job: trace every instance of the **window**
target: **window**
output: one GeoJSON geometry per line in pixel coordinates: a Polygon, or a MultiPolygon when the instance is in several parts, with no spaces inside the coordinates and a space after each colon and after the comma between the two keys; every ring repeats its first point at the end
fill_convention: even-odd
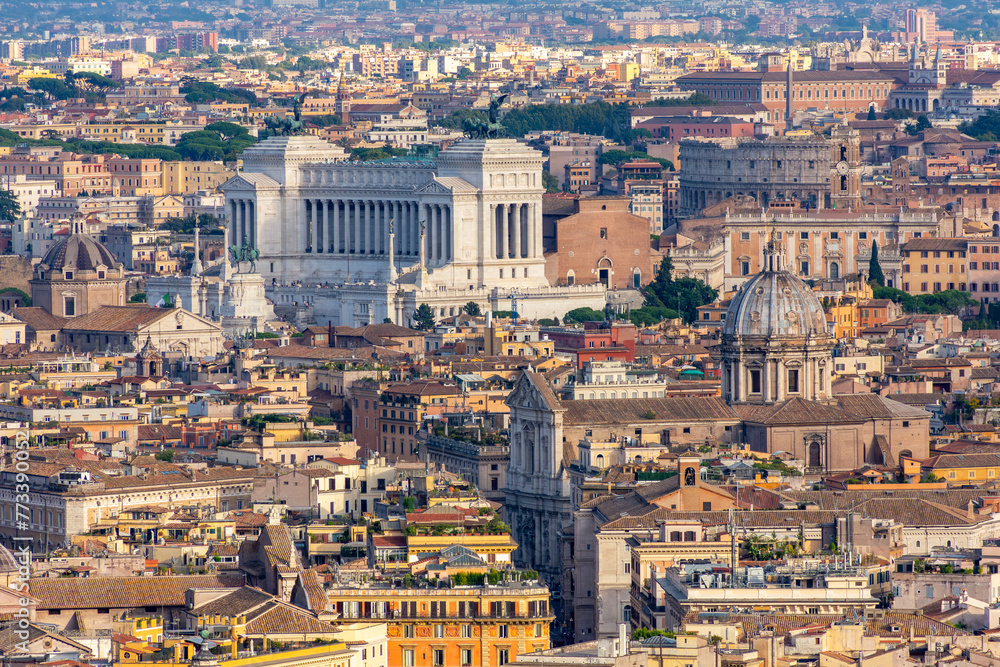
{"type": "Polygon", "coordinates": [[[761,370],[751,370],[750,375],[751,393],[761,393],[761,370]]]}
{"type": "Polygon", "coordinates": [[[504,624],[498,626],[498,638],[508,638],[508,626],[504,624]]]}
{"type": "Polygon", "coordinates": [[[471,638],[471,625],[465,624],[461,626],[461,638],[471,638]]]}
{"type": "Polygon", "coordinates": [[[435,667],[444,667],[444,649],[433,649],[433,663],[435,667]]]}
{"type": "Polygon", "coordinates": [[[800,232],[800,239],[803,240],[808,240],[809,236],[809,232],[800,232]]]}
{"type": "Polygon", "coordinates": [[[65,316],[70,317],[75,316],[75,297],[65,297],[64,304],[64,312],[65,316]]]}
{"type": "Polygon", "coordinates": [[[460,649],[460,659],[462,667],[467,667],[471,666],[472,662],[472,651],[469,649],[460,649]]]}
{"type": "Polygon", "coordinates": [[[414,667],[415,664],[414,659],[414,649],[403,649],[403,667],[414,667]]]}
{"type": "Polygon", "coordinates": [[[444,638],[444,628],[443,624],[434,624],[434,638],[444,638]]]}
{"type": "Polygon", "coordinates": [[[711,501],[706,501],[702,503],[703,505],[703,510],[701,511],[712,511],[712,505],[711,501]]]}
{"type": "Polygon", "coordinates": [[[927,586],[925,592],[926,597],[931,599],[934,598],[934,590],[933,586],[927,586]]]}
{"type": "Polygon", "coordinates": [[[500,666],[507,664],[509,661],[509,649],[497,649],[497,665],[500,666]]]}
{"type": "Polygon", "coordinates": [[[414,634],[414,629],[413,625],[408,624],[404,626],[404,638],[413,638],[414,634]]]}
{"type": "Polygon", "coordinates": [[[790,393],[799,393],[799,370],[795,369],[788,369],[788,382],[787,391],[790,393]]]}

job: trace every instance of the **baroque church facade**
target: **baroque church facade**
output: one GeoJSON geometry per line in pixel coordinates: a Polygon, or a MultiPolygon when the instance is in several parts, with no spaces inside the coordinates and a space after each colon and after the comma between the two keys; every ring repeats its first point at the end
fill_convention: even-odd
{"type": "Polygon", "coordinates": [[[512,139],[462,140],[430,159],[400,158],[363,163],[349,161],[342,148],[310,136],[270,137],[243,152],[243,170],[223,185],[229,217],[229,243],[259,250],[258,268],[274,305],[309,309],[305,318],[355,327],[389,319],[398,324],[410,323],[416,307],[427,302],[439,317],[457,314],[466,303],[473,300],[485,308],[508,309],[514,293],[523,317],[551,317],[581,306],[604,308],[605,294],[602,285],[551,287],[546,280],[542,241],[542,154],[512,139]]]}

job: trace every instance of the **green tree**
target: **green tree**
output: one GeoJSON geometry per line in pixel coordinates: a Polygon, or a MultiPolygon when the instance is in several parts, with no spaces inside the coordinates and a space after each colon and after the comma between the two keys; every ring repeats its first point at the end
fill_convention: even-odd
{"type": "Polygon", "coordinates": [[[423,331],[427,331],[433,328],[436,320],[432,309],[426,304],[421,304],[414,313],[414,325],[416,329],[423,331]]]}
{"type": "Polygon", "coordinates": [[[22,212],[17,198],[11,190],[0,189],[0,220],[5,220],[12,221],[18,219],[22,212]]]}
{"type": "Polygon", "coordinates": [[[546,170],[543,170],[542,175],[542,183],[547,193],[556,193],[560,192],[560,187],[558,178],[546,170]]]}
{"type": "Polygon", "coordinates": [[[686,98],[658,98],[643,106],[652,107],[677,107],[700,106],[716,106],[720,103],[713,98],[703,93],[695,93],[686,98]]]}
{"type": "Polygon", "coordinates": [[[645,296],[644,307],[674,308],[677,312],[689,324],[697,319],[697,307],[714,302],[718,297],[718,292],[700,280],[686,277],[674,280],[672,276],[672,261],[669,256],[662,259],[656,279],[645,287],[645,296]]]}
{"type": "Polygon", "coordinates": [[[881,268],[878,256],[878,248],[877,241],[873,240],[871,248],[871,255],[869,265],[869,281],[883,287],[885,286],[885,281],[883,272],[881,268]]]}
{"type": "Polygon", "coordinates": [[[914,136],[927,129],[931,128],[932,126],[926,115],[920,115],[917,119],[916,123],[908,123],[905,128],[905,130],[909,135],[914,136]]]}
{"type": "Polygon", "coordinates": [[[147,299],[147,293],[141,292],[135,294],[130,297],[129,302],[132,303],[146,303],[147,299]]]}
{"type": "Polygon", "coordinates": [[[168,462],[172,462],[175,454],[175,451],[172,449],[166,449],[157,453],[154,457],[158,460],[168,462]]]}
{"type": "Polygon", "coordinates": [[[478,303],[473,301],[469,301],[464,307],[464,312],[468,315],[473,317],[477,317],[481,315],[481,309],[478,303]]]}
{"type": "Polygon", "coordinates": [[[242,136],[249,136],[249,131],[244,127],[238,124],[230,122],[221,121],[207,124],[203,130],[218,133],[223,140],[227,141],[234,138],[242,136]]]}
{"type": "Polygon", "coordinates": [[[867,120],[872,121],[877,120],[877,119],[874,106],[869,106],[867,118],[867,120]]]}
{"type": "Polygon", "coordinates": [[[51,99],[60,100],[65,100],[77,96],[78,92],[75,87],[68,86],[64,80],[44,77],[30,78],[28,84],[31,89],[47,94],[51,99]]]}
{"type": "Polygon", "coordinates": [[[994,110],[990,110],[973,121],[962,123],[958,129],[963,133],[969,135],[981,141],[996,141],[1000,134],[1000,111],[994,110]]]}
{"type": "Polygon", "coordinates": [[[416,505],[416,499],[412,496],[405,496],[403,502],[404,510],[408,512],[414,512],[416,505]]]}
{"type": "Polygon", "coordinates": [[[580,323],[594,321],[605,321],[605,315],[603,311],[599,311],[588,307],[583,307],[570,310],[564,317],[564,322],[569,323],[580,323]]]}

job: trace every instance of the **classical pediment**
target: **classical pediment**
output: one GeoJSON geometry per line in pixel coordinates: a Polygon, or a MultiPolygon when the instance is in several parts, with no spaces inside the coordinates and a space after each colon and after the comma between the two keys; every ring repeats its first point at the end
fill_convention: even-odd
{"type": "Polygon", "coordinates": [[[281,187],[279,183],[270,177],[263,174],[241,172],[238,173],[222,184],[221,188],[224,192],[235,191],[246,191],[253,192],[260,189],[281,187]]]}
{"type": "Polygon", "coordinates": [[[415,191],[419,195],[449,195],[473,193],[478,192],[477,188],[463,179],[458,177],[438,177],[436,176],[415,191]]]}

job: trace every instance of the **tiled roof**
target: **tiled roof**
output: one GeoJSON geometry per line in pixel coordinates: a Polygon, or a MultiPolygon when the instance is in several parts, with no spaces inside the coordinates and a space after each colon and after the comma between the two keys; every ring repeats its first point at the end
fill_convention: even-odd
{"type": "Polygon", "coordinates": [[[794,502],[804,502],[815,505],[822,509],[848,509],[871,499],[885,498],[926,500],[939,505],[954,508],[959,508],[964,511],[970,501],[978,504],[981,498],[991,494],[983,489],[952,489],[930,490],[920,489],[910,490],[897,488],[889,492],[877,490],[865,491],[779,491],[780,495],[794,502]]]}
{"type": "Polygon", "coordinates": [[[103,306],[85,315],[73,318],[64,325],[65,329],[75,331],[95,331],[134,332],[172,314],[173,309],[155,308],[145,305],[141,306],[131,305],[129,306],[103,306]]]}
{"type": "Polygon", "coordinates": [[[565,408],[564,425],[641,423],[645,422],[654,423],[668,421],[688,421],[692,422],[728,420],[739,421],[739,415],[721,399],[716,397],[672,397],[668,398],[588,400],[567,401],[561,405],[565,408]],[[644,416],[650,412],[655,416],[650,420],[644,416]]]}
{"type": "Polygon", "coordinates": [[[261,606],[273,600],[273,596],[258,588],[248,586],[244,586],[191,609],[191,611],[200,615],[215,615],[230,616],[249,615],[261,606]]]}
{"type": "Polygon", "coordinates": [[[817,402],[795,397],[773,405],[737,405],[733,408],[743,421],[770,425],[787,424],[844,423],[855,423],[862,419],[840,409],[817,402]]]}
{"type": "Polygon", "coordinates": [[[300,573],[298,583],[305,597],[306,609],[314,613],[325,611],[329,603],[329,601],[322,585],[319,581],[316,570],[305,570],[300,573]]]}
{"type": "MultiPolygon", "coordinates": [[[[933,634],[949,637],[953,635],[968,635],[972,633],[935,620],[918,613],[886,611],[882,618],[864,619],[865,635],[889,639],[898,639],[908,640],[912,629],[914,637],[924,638],[933,634]]],[[[783,636],[794,630],[815,625],[826,625],[845,620],[845,616],[840,615],[768,614],[728,614],[728,622],[741,624],[745,637],[751,638],[756,637],[765,631],[773,631],[778,636],[783,636]]],[[[699,621],[697,613],[690,613],[684,618],[684,623],[694,623],[699,621]]]]}
{"type": "Polygon", "coordinates": [[[13,309],[13,314],[30,328],[35,331],[56,331],[61,330],[67,321],[67,319],[52,315],[40,307],[21,307],[13,309]]]}
{"type": "Polygon", "coordinates": [[[181,607],[185,606],[185,592],[192,588],[235,588],[243,586],[245,581],[242,575],[230,573],[211,575],[146,577],[123,577],[77,578],[33,578],[29,580],[29,593],[38,600],[38,609],[80,610],[101,608],[118,609],[152,606],[181,607]]]}
{"type": "Polygon", "coordinates": [[[847,394],[835,396],[835,399],[844,411],[866,419],[929,419],[930,415],[927,411],[875,394],[847,394]]]}
{"type": "Polygon", "coordinates": [[[261,634],[272,633],[281,634],[332,633],[334,629],[331,624],[320,620],[290,605],[274,602],[266,611],[247,623],[246,629],[248,634],[261,634]]]}
{"type": "Polygon", "coordinates": [[[922,462],[922,467],[934,470],[956,468],[985,467],[991,467],[1000,466],[1000,453],[982,453],[974,454],[958,453],[956,454],[943,454],[927,459],[922,462]]]}

